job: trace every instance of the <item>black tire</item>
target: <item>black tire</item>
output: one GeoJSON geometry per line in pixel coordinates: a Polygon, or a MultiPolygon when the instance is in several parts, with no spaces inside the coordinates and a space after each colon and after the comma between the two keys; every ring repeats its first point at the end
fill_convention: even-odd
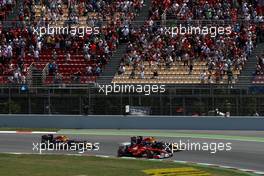
{"type": "Polygon", "coordinates": [[[43,135],[41,138],[41,142],[44,143],[49,142],[47,141],[52,142],[53,140],[53,135],[51,134],[47,135],[43,135]]]}
{"type": "Polygon", "coordinates": [[[41,138],[41,143],[46,143],[48,139],[48,136],[47,135],[43,135],[41,138]]]}
{"type": "Polygon", "coordinates": [[[154,157],[154,153],[152,151],[148,150],[146,151],[147,157],[148,158],[153,158],[154,157]]]}
{"type": "Polygon", "coordinates": [[[117,156],[120,157],[124,156],[124,153],[123,149],[119,148],[117,152],[117,156]]]}

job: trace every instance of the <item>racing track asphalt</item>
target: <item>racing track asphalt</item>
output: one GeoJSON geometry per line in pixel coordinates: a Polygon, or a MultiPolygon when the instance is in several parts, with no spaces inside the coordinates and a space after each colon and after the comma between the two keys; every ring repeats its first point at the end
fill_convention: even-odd
{"type": "MultiPolygon", "coordinates": [[[[204,142],[211,143],[217,142],[221,142],[225,143],[230,142],[232,143],[232,150],[228,152],[224,151],[219,152],[212,154],[207,151],[183,151],[174,153],[172,160],[187,161],[205,163],[216,164],[246,169],[256,170],[264,172],[264,142],[249,142],[245,141],[225,140],[221,140],[198,138],[170,138],[158,137],[159,140],[170,142],[178,142],[181,140],[187,142],[188,139],[191,142],[198,142],[201,144],[204,142]]],[[[0,153],[38,153],[38,151],[33,151],[33,142],[35,143],[40,142],[41,135],[37,134],[0,134],[0,153]]],[[[68,135],[70,138],[84,140],[91,142],[100,142],[100,150],[91,152],[86,151],[83,155],[99,155],[116,156],[116,153],[118,146],[120,143],[129,141],[129,136],[105,136],[83,135],[68,135]]],[[[242,136],[250,136],[255,132],[240,132],[235,131],[242,136]]],[[[68,152],[71,154],[77,154],[76,150],[75,152],[68,152]]],[[[262,133],[257,135],[262,137],[264,136],[262,133]]],[[[69,153],[64,151],[58,153],[69,153]]],[[[51,152],[43,152],[46,153],[53,153],[51,152]]]]}

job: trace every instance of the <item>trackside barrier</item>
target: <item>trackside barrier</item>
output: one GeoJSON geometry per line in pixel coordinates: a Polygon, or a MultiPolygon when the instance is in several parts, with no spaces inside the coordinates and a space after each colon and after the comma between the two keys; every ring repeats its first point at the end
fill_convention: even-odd
{"type": "Polygon", "coordinates": [[[0,115],[0,127],[6,127],[29,128],[58,128],[62,129],[66,128],[77,129],[151,129],[194,130],[264,130],[264,117],[253,118],[255,117],[231,117],[227,118],[219,117],[186,117],[182,116],[178,117],[164,116],[100,116],[84,116],[62,115],[0,115]]]}

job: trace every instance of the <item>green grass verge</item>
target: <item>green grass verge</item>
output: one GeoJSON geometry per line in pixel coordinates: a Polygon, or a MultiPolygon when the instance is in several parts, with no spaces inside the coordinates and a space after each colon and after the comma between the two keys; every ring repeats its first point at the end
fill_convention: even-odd
{"type": "Polygon", "coordinates": [[[51,128],[14,128],[4,127],[0,127],[0,131],[36,131],[51,132],[56,132],[60,130],[61,129],[51,128]]]}
{"type": "Polygon", "coordinates": [[[81,156],[83,157],[75,156],[53,155],[20,155],[0,154],[0,175],[7,176],[64,176],[130,176],[145,176],[145,174],[141,171],[147,169],[167,168],[192,167],[209,173],[214,176],[252,176],[252,174],[244,173],[230,170],[199,166],[197,165],[189,165],[167,161],[162,162],[142,160],[115,159],[113,158],[104,158],[81,156]]]}

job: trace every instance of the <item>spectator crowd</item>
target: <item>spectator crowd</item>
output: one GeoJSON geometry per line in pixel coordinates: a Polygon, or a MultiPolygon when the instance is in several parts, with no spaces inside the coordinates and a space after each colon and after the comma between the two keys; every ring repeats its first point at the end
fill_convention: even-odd
{"type": "Polygon", "coordinates": [[[257,56],[257,66],[256,70],[255,75],[258,75],[263,76],[264,79],[264,54],[263,54],[259,56],[257,56]]]}
{"type": "MultiPolygon", "coordinates": [[[[143,1],[137,0],[115,0],[111,1],[105,0],[100,0],[96,1],[92,0],[85,1],[81,0],[25,0],[19,8],[19,13],[15,23],[20,20],[19,24],[12,27],[1,26],[0,65],[0,75],[7,77],[11,80],[23,80],[29,68],[36,67],[43,70],[46,64],[48,71],[48,75],[53,77],[56,83],[57,78],[64,81],[64,77],[71,77],[75,80],[81,80],[80,77],[85,76],[99,76],[104,66],[109,61],[112,54],[117,48],[122,39],[125,38],[126,30],[138,14],[143,5],[143,1]],[[99,34],[87,33],[81,37],[77,35],[68,34],[50,35],[38,36],[35,30],[40,27],[48,27],[48,25],[62,26],[67,28],[78,27],[85,25],[91,27],[99,27],[99,34]],[[68,71],[64,71],[65,65],[70,65],[78,62],[81,68],[68,71]],[[62,54],[64,58],[64,63],[59,62],[62,54]],[[48,60],[42,58],[49,56],[48,60]],[[14,77],[21,77],[17,79],[14,77]]],[[[5,1],[8,5],[9,1],[5,1]]],[[[20,81],[15,83],[22,83],[20,81]]]]}
{"type": "Polygon", "coordinates": [[[255,0],[251,1],[231,0],[201,0],[197,1],[191,0],[152,0],[152,5],[149,11],[149,18],[145,22],[144,26],[131,28],[129,33],[131,40],[129,41],[126,53],[121,61],[118,73],[121,74],[125,73],[125,66],[130,66],[133,68],[131,72],[130,78],[135,78],[135,73],[139,72],[138,78],[145,78],[145,67],[144,62],[148,62],[153,72],[153,77],[157,77],[159,69],[164,64],[168,70],[175,63],[183,62],[191,75],[194,67],[194,63],[198,61],[206,61],[207,65],[207,69],[201,72],[200,78],[202,83],[219,83],[226,75],[228,78],[228,82],[232,82],[234,72],[240,72],[251,54],[258,41],[261,40],[257,35],[263,35],[264,31],[261,26],[264,22],[263,14],[264,14],[263,2],[255,0]],[[214,26],[231,27],[231,33],[213,36],[209,35],[200,35],[187,33],[182,35],[172,35],[165,29],[169,26],[180,26],[178,25],[199,27],[201,28],[205,26],[210,27],[214,26]]]}
{"type": "MultiPolygon", "coordinates": [[[[145,4],[143,0],[56,0],[25,0],[18,7],[18,14],[13,26],[4,26],[3,23],[7,15],[11,13],[18,1],[10,0],[0,1],[0,78],[0,82],[7,82],[19,84],[25,84],[30,70],[34,67],[41,70],[47,69],[47,78],[52,77],[51,83],[63,82],[70,77],[71,82],[82,83],[82,77],[86,78],[100,75],[104,67],[110,60],[120,43],[127,43],[126,52],[122,58],[118,71],[121,75],[126,72],[126,65],[133,68],[130,75],[131,80],[136,77],[145,78],[146,66],[146,61],[153,72],[153,78],[158,78],[160,68],[164,65],[167,70],[179,63],[183,63],[191,76],[197,61],[206,61],[206,69],[200,73],[200,79],[202,83],[217,83],[223,80],[226,75],[231,83],[234,73],[242,70],[257,43],[264,41],[263,15],[264,13],[263,2],[258,0],[183,0],[152,0],[152,4],[149,10],[149,15],[143,26],[131,25],[145,4]],[[186,34],[182,35],[168,35],[167,27],[180,25],[187,27],[193,25],[200,28],[204,26],[231,27],[231,33],[213,36],[209,35],[186,34]],[[83,36],[70,34],[38,35],[34,29],[42,27],[48,27],[48,25],[63,26],[68,28],[86,26],[99,28],[99,33],[87,33],[83,36]],[[72,68],[68,69],[72,64],[72,68]]],[[[262,56],[259,56],[256,74],[261,74],[263,70],[262,56]]]]}

